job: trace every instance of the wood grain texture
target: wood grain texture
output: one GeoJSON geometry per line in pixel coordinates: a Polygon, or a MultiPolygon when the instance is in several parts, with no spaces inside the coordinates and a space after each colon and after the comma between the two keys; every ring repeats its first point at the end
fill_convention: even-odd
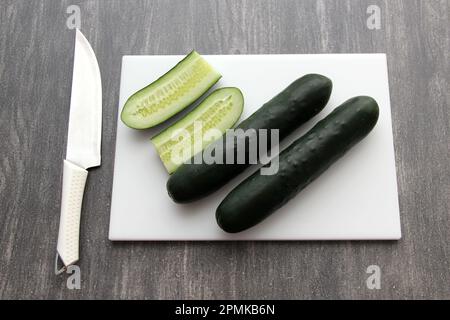
{"type": "Polygon", "coordinates": [[[20,298],[271,298],[300,299],[387,298],[450,298],[450,111],[450,38],[449,1],[370,0],[270,1],[134,1],[128,0],[54,1],[1,0],[0,8],[0,297],[5,299],[20,298]],[[356,242],[130,243],[111,243],[107,239],[111,193],[121,58],[123,54],[185,54],[193,48],[205,54],[386,52],[388,56],[396,158],[403,237],[400,242],[356,242]],[[81,7],[82,29],[96,52],[102,74],[104,98],[102,167],[91,172],[86,191],[81,230],[81,290],[67,290],[65,277],[55,277],[53,273],[59,215],[62,162],[65,152],[73,54],[74,32],[66,27],[66,9],[73,3],[81,7]],[[373,264],[380,265],[382,272],[381,290],[369,290],[366,286],[366,268],[373,264]],[[381,7],[382,21],[381,30],[368,30],[366,9],[371,3],[381,7]]]}

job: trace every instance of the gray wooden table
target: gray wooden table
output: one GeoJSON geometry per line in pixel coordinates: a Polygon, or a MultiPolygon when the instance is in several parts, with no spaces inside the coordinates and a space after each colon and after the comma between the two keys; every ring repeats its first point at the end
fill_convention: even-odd
{"type": "Polygon", "coordinates": [[[450,47],[450,1],[375,0],[361,1],[144,1],[102,0],[98,1],[0,0],[0,298],[288,298],[450,298],[450,47]],[[107,238],[111,195],[121,58],[125,54],[185,54],[193,48],[204,54],[387,52],[388,56],[397,170],[403,239],[397,242],[331,242],[157,243],[110,243],[107,238]],[[81,28],[96,51],[103,79],[104,100],[102,166],[92,171],[87,187],[81,230],[81,290],[69,290],[66,284],[67,275],[56,277],[53,273],[60,204],[60,185],[67,130],[73,54],[74,32],[67,27],[67,7],[78,4],[81,14],[81,28]],[[372,290],[366,286],[367,268],[375,264],[381,269],[381,288],[372,290]],[[371,4],[381,8],[381,29],[369,29],[367,9],[371,4]]]}

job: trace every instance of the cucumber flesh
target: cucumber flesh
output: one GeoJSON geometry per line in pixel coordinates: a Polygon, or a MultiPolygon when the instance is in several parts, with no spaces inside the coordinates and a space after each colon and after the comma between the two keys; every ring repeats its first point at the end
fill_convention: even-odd
{"type": "Polygon", "coordinates": [[[337,160],[341,157],[353,146],[364,138],[373,128],[377,122],[379,115],[379,107],[374,99],[365,96],[361,96],[350,99],[337,108],[325,118],[316,124],[310,131],[286,148],[279,156],[279,171],[273,175],[261,175],[260,171],[256,172],[231,191],[218,207],[216,213],[216,219],[219,226],[226,232],[234,233],[242,231],[256,225],[285,204],[307,186],[337,160]]]}
{"type": "Polygon", "coordinates": [[[233,127],[235,123],[239,120],[243,110],[244,100],[242,93],[238,88],[230,87],[214,90],[200,105],[183,118],[170,127],[151,139],[165,167],[170,174],[174,172],[182,163],[188,160],[194,155],[200,152],[215,140],[205,134],[211,129],[215,129],[222,134],[228,129],[233,127]],[[200,142],[193,139],[201,139],[200,142]],[[174,152],[178,153],[175,156],[174,152]]]}
{"type": "Polygon", "coordinates": [[[217,82],[222,77],[219,73],[213,69],[207,61],[196,52],[194,50],[188,55],[173,68],[161,77],[146,87],[135,93],[127,100],[121,113],[121,120],[128,126],[135,129],[146,129],[157,125],[163,122],[193,103],[217,82]]]}

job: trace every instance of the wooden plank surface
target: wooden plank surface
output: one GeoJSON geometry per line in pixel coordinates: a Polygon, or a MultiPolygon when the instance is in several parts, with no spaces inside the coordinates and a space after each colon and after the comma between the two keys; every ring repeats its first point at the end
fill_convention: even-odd
{"type": "Polygon", "coordinates": [[[372,0],[368,1],[337,0],[305,1],[140,1],[105,0],[95,1],[1,0],[0,8],[0,298],[291,298],[450,298],[450,111],[450,38],[449,1],[372,0]],[[398,242],[363,242],[125,243],[112,243],[107,240],[111,194],[121,56],[125,54],[185,54],[193,48],[205,54],[386,52],[388,56],[395,145],[403,239],[398,242]],[[97,55],[102,73],[104,99],[103,164],[91,172],[85,197],[81,234],[81,290],[69,290],[66,286],[67,275],[57,278],[53,273],[59,215],[60,187],[69,109],[74,33],[66,25],[68,5],[78,5],[81,11],[81,29],[90,41],[97,55]],[[366,268],[375,264],[381,269],[381,289],[369,290],[366,285],[366,268]],[[381,30],[371,30],[366,26],[367,8],[376,4],[381,10],[381,30]]]}

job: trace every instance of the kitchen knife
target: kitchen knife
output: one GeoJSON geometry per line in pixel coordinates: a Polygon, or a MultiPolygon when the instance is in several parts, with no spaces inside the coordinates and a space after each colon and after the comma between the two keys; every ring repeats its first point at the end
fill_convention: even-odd
{"type": "Polygon", "coordinates": [[[82,33],[77,28],[76,33],[72,87],[66,157],[63,163],[63,175],[60,222],[55,269],[56,275],[64,272],[66,268],[79,260],[79,237],[81,209],[85,185],[88,173],[87,169],[101,165],[102,97],[101,77],[97,60],[93,50],[89,43],[82,33]],[[64,265],[60,266],[59,260],[64,265]]]}

